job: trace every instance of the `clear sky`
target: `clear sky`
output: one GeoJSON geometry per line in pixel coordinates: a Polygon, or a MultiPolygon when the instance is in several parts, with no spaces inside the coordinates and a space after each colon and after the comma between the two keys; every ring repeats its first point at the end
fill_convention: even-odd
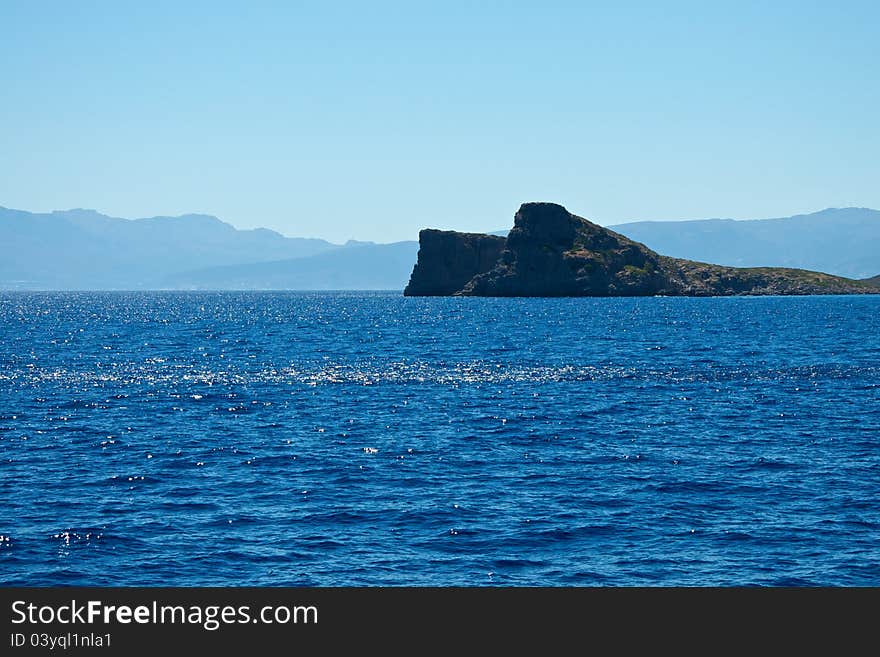
{"type": "Polygon", "coordinates": [[[288,235],[385,241],[415,239],[421,226],[485,231],[508,227],[520,202],[547,199],[605,225],[638,219],[761,218],[852,205],[880,208],[880,7],[878,2],[399,2],[38,2],[0,0],[0,205],[34,211],[86,207],[124,218],[204,211],[240,227],[267,226],[288,235]]]}

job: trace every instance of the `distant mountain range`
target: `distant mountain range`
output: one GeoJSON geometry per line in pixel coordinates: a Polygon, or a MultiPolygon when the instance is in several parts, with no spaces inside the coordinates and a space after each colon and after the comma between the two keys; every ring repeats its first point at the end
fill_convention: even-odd
{"type": "Polygon", "coordinates": [[[394,288],[406,284],[418,246],[414,240],[408,253],[404,245],[380,245],[351,241],[340,246],[321,239],[289,238],[268,229],[239,230],[213,216],[192,214],[175,217],[155,217],[131,220],[110,217],[89,209],[36,213],[0,208],[0,289],[211,289],[278,289],[394,288]],[[404,253],[394,259],[375,253],[376,249],[404,253]]]}
{"type": "Polygon", "coordinates": [[[668,256],[738,267],[769,266],[808,269],[851,278],[864,278],[880,274],[880,211],[864,208],[824,209],[815,213],[782,218],[740,221],[728,219],[640,222],[609,226],[613,230],[668,256]]]}
{"type": "MultiPolygon", "coordinates": [[[[354,241],[338,245],[321,239],[291,238],[267,229],[239,230],[211,215],[189,215],[128,220],[106,216],[90,209],[36,213],[0,208],[0,289],[40,290],[235,289],[285,289],[308,290],[353,289],[404,289],[417,259],[417,240],[385,244],[354,241]]],[[[858,279],[880,275],[880,211],[846,207],[786,218],[746,221],[724,219],[672,222],[640,222],[611,226],[613,230],[671,256],[732,266],[776,266],[804,268],[858,279]]]]}
{"type": "Polygon", "coordinates": [[[274,290],[402,290],[412,270],[418,251],[418,243],[413,240],[387,244],[352,243],[313,255],[303,257],[236,265],[217,266],[172,274],[162,281],[161,288],[185,289],[274,290]]]}

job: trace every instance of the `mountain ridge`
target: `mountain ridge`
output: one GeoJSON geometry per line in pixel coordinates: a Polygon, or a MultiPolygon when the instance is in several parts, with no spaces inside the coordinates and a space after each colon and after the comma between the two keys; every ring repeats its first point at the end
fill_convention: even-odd
{"type": "MultiPolygon", "coordinates": [[[[210,214],[196,213],[128,219],[110,216],[93,209],[77,208],[39,213],[0,207],[0,233],[4,247],[0,261],[0,289],[43,290],[235,289],[364,289],[367,281],[371,289],[405,289],[418,248],[416,240],[382,244],[352,240],[340,245],[317,238],[288,237],[267,228],[240,229],[210,214]],[[352,249],[366,245],[374,247],[349,258],[352,249]]],[[[771,219],[718,219],[616,224],[609,228],[669,256],[733,266],[791,266],[868,280],[880,274],[880,252],[871,247],[880,242],[880,212],[866,208],[827,208],[818,212],[771,219]],[[670,240],[678,240],[678,248],[665,248],[670,240]]],[[[509,229],[488,233],[506,238],[509,229]]]]}
{"type": "Polygon", "coordinates": [[[299,290],[303,291],[332,290],[398,290],[402,288],[401,280],[407,276],[418,249],[418,243],[413,240],[387,244],[357,243],[334,250],[296,258],[238,265],[226,265],[184,272],[170,277],[162,282],[161,289],[210,290],[299,290]],[[345,267],[340,266],[340,259],[344,259],[345,267]]]}
{"type": "Polygon", "coordinates": [[[160,287],[160,282],[173,273],[204,267],[305,256],[344,247],[316,238],[289,238],[268,229],[239,229],[211,215],[193,214],[126,219],[105,215],[94,210],[82,209],[37,213],[0,208],[0,234],[4,235],[3,257],[0,261],[0,287],[8,289],[148,289],[160,287]]]}
{"type": "Polygon", "coordinates": [[[873,246],[880,243],[880,212],[869,208],[848,207],[844,208],[828,208],[816,212],[783,217],[750,220],[712,219],[677,221],[641,221],[610,225],[609,228],[669,256],[739,267],[770,266],[809,269],[857,279],[875,276],[880,272],[880,252],[873,246]]]}

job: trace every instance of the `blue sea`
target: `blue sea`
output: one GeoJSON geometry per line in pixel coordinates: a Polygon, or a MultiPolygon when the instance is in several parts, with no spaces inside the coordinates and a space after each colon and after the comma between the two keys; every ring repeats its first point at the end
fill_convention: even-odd
{"type": "Polygon", "coordinates": [[[409,298],[391,293],[3,293],[0,300],[0,579],[3,585],[444,585],[487,586],[880,585],[880,297],[541,299],[409,298]]]}

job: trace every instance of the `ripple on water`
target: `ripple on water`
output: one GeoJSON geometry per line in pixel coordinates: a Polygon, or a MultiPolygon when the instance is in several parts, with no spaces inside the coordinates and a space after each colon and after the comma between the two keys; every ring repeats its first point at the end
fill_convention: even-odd
{"type": "Polygon", "coordinates": [[[846,298],[671,299],[405,299],[398,294],[0,294],[0,491],[0,554],[4,584],[238,585],[251,584],[582,585],[649,584],[873,585],[879,571],[876,436],[880,428],[880,300],[846,298]]]}

